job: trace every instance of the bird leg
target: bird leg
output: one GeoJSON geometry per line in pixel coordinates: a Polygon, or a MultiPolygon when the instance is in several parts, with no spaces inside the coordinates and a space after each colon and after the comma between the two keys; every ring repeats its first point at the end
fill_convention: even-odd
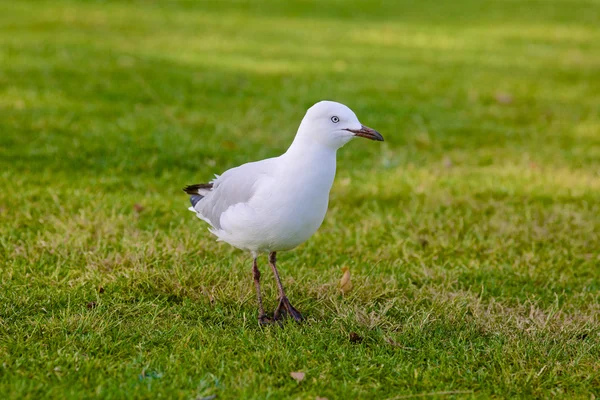
{"type": "Polygon", "coordinates": [[[259,310],[258,320],[260,325],[267,325],[272,322],[270,318],[265,314],[263,306],[262,297],[260,289],[260,272],[257,265],[257,258],[255,257],[253,261],[253,269],[252,269],[255,288],[256,288],[257,297],[259,310]]]}
{"type": "Polygon", "coordinates": [[[298,322],[303,320],[301,313],[292,306],[285,294],[283,286],[280,279],[278,271],[276,267],[276,252],[271,252],[269,255],[269,262],[275,276],[277,282],[279,293],[279,302],[278,306],[275,311],[273,319],[277,321],[281,319],[282,312],[286,312],[298,322]]]}

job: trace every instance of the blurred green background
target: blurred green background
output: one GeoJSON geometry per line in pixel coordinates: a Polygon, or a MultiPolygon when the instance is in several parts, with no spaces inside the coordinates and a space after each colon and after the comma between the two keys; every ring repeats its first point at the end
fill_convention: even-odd
{"type": "MultiPolygon", "coordinates": [[[[300,398],[492,397],[598,397],[600,385],[600,2],[595,0],[395,1],[2,1],[0,8],[0,392],[8,398],[300,398]],[[281,154],[291,142],[306,108],[323,98],[342,102],[386,138],[386,143],[351,143],[340,150],[328,217],[316,236],[297,250],[280,254],[281,273],[293,303],[309,318],[307,324],[258,329],[248,256],[216,242],[190,212],[181,188],[243,163],[281,154]],[[355,290],[342,297],[337,287],[343,265],[350,267],[355,290]],[[289,376],[294,370],[307,373],[300,384],[289,376]],[[351,331],[364,338],[359,344],[348,340],[351,331]]],[[[262,259],[268,309],[275,307],[275,287],[262,259]]]]}

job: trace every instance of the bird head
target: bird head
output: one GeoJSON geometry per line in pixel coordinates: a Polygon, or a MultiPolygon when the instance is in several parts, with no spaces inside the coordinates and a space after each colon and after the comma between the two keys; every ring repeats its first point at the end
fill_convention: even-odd
{"type": "Polygon", "coordinates": [[[371,140],[382,141],[384,140],[381,134],[374,130],[361,124],[353,111],[346,106],[340,103],[329,101],[321,101],[309,108],[301,123],[298,134],[307,139],[317,141],[331,148],[338,149],[356,137],[363,137],[371,140]]]}

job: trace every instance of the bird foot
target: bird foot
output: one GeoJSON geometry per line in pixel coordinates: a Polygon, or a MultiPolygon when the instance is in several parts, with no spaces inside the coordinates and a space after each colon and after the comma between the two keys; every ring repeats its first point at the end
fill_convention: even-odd
{"type": "Polygon", "coordinates": [[[271,325],[274,321],[265,314],[263,312],[263,314],[258,316],[258,321],[260,326],[266,326],[271,325]]]}
{"type": "Polygon", "coordinates": [[[295,321],[300,322],[304,319],[300,312],[293,307],[286,296],[282,296],[279,301],[279,304],[276,310],[275,309],[273,320],[278,321],[282,319],[282,315],[286,313],[293,318],[295,321]]]}

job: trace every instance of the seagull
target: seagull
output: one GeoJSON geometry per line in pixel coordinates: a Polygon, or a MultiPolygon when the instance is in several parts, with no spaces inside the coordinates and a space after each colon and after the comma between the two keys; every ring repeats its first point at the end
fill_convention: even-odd
{"type": "Polygon", "coordinates": [[[216,236],[218,241],[223,241],[237,248],[250,252],[253,258],[252,273],[257,296],[259,325],[266,325],[280,321],[286,313],[298,322],[303,320],[301,313],[292,306],[286,295],[276,266],[277,252],[291,250],[306,241],[318,230],[324,219],[328,207],[329,195],[335,176],[337,150],[356,137],[379,141],[385,140],[379,132],[361,124],[353,111],[345,105],[331,101],[320,101],[308,109],[288,150],[281,156],[248,163],[228,170],[208,183],[190,185],[183,189],[189,195],[192,206],[188,209],[210,225],[209,231],[216,236]],[[260,273],[257,262],[258,255],[268,253],[268,259],[278,286],[279,302],[272,319],[268,317],[264,310],[260,287],[260,273]]]}

